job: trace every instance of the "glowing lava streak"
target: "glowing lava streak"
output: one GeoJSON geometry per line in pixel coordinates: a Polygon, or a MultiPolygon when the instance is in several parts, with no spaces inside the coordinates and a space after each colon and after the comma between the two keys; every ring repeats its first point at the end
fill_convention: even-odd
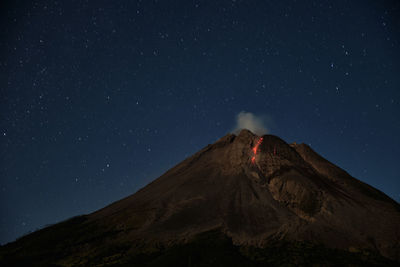
{"type": "Polygon", "coordinates": [[[255,159],[258,149],[258,148],[261,144],[263,140],[263,137],[260,137],[260,138],[257,142],[255,146],[254,146],[252,150],[253,152],[253,156],[251,160],[253,164],[255,163],[255,159]]]}

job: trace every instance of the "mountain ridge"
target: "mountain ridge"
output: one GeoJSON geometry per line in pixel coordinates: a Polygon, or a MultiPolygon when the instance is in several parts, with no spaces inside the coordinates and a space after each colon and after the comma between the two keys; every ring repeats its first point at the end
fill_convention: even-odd
{"type": "MultiPolygon", "coordinates": [[[[348,173],[326,160],[304,144],[288,144],[277,136],[269,135],[257,136],[247,130],[242,130],[238,135],[228,134],[184,160],[132,195],[115,202],[76,221],[76,231],[71,232],[70,243],[81,248],[78,252],[70,252],[67,261],[78,263],[89,254],[98,259],[105,259],[100,252],[109,249],[116,252],[109,257],[123,258],[127,255],[146,255],[150,253],[157,253],[188,244],[203,234],[216,231],[229,239],[236,248],[252,247],[265,250],[275,243],[322,245],[329,250],[364,252],[380,255],[395,261],[400,261],[400,216],[399,205],[380,191],[352,177],[348,173]],[[118,254],[118,247],[123,247],[124,255],[118,254]],[[81,232],[83,228],[90,232],[86,237],[81,232]],[[93,240],[103,240],[100,245],[93,240]]],[[[23,251],[27,240],[34,240],[29,244],[40,244],[40,231],[0,248],[0,259],[19,257],[11,252],[17,246],[23,251]]],[[[58,241],[67,246],[56,230],[53,242],[58,241]]],[[[65,256],[53,261],[61,263],[65,256]]]]}

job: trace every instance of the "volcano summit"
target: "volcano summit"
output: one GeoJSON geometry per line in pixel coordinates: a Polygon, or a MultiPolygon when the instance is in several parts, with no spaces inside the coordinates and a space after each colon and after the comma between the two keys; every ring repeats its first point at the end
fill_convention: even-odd
{"type": "Polygon", "coordinates": [[[285,264],[304,265],[316,264],[331,265],[395,265],[400,263],[400,205],[378,190],[352,177],[341,169],[320,156],[305,144],[288,144],[279,138],[271,135],[257,136],[247,130],[242,130],[239,135],[228,134],[180,163],[137,192],[89,215],[79,216],[32,233],[0,248],[0,266],[41,265],[77,266],[96,265],[161,266],[272,266],[285,264]]]}

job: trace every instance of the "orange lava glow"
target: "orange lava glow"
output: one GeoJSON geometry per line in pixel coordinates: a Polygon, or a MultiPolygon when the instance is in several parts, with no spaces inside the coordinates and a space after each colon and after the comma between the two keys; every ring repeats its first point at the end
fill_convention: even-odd
{"type": "Polygon", "coordinates": [[[251,160],[251,161],[254,165],[255,162],[255,158],[258,150],[258,148],[261,144],[263,140],[263,139],[264,138],[260,137],[256,144],[253,148],[252,150],[253,152],[253,156],[251,160]]]}

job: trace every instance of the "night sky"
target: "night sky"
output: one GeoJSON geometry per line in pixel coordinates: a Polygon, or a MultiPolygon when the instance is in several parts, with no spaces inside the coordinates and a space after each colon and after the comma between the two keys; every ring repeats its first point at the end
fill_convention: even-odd
{"type": "Polygon", "coordinates": [[[270,133],[279,136],[287,142],[307,143],[317,152],[355,177],[381,190],[394,199],[400,202],[400,5],[398,1],[113,1],[90,0],[83,1],[3,1],[0,5],[0,146],[0,243],[5,243],[31,231],[76,215],[89,213],[133,193],[185,158],[230,132],[235,126],[237,115],[242,111],[250,112],[264,122],[270,133]]]}

